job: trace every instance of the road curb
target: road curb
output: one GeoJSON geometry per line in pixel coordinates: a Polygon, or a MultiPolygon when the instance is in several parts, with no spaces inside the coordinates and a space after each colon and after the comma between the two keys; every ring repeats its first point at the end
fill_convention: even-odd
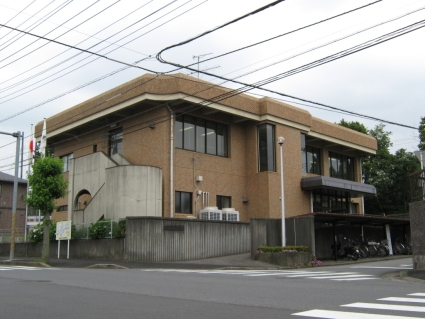
{"type": "Polygon", "coordinates": [[[129,269],[129,268],[122,266],[114,264],[95,264],[84,268],[89,269],[129,269]]]}
{"type": "Polygon", "coordinates": [[[408,276],[408,271],[406,270],[402,271],[398,271],[383,275],[381,278],[386,280],[399,281],[413,283],[421,284],[425,284],[425,280],[415,278],[408,276]]]}
{"type": "Polygon", "coordinates": [[[0,264],[12,266],[25,266],[32,267],[47,268],[51,268],[51,266],[45,263],[41,262],[32,262],[15,260],[9,261],[11,260],[3,260],[5,261],[0,261],[0,264]]]}

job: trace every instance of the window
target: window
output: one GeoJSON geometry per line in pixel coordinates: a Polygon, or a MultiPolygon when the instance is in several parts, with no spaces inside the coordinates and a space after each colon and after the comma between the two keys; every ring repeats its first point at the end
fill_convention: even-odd
{"type": "Polygon", "coordinates": [[[68,211],[68,205],[62,205],[64,206],[60,206],[57,208],[57,212],[64,211],[68,211]]]}
{"type": "Polygon", "coordinates": [[[266,171],[275,171],[275,126],[268,124],[258,125],[258,143],[259,165],[259,172],[266,171]]]}
{"type": "Polygon", "coordinates": [[[176,191],[175,196],[175,213],[192,214],[192,194],[193,193],[176,191]]]}
{"type": "Polygon", "coordinates": [[[181,115],[176,117],[176,147],[179,148],[218,156],[227,157],[228,155],[228,145],[227,126],[217,123],[197,118],[187,115],[181,115]]]}
{"type": "Polygon", "coordinates": [[[93,153],[96,153],[97,151],[97,144],[94,144],[93,147],[93,153]]]}
{"type": "Polygon", "coordinates": [[[301,142],[302,164],[302,171],[306,173],[321,175],[321,162],[320,149],[306,145],[305,140],[305,135],[301,133],[301,142]]]}
{"type": "Polygon", "coordinates": [[[340,154],[329,152],[329,162],[330,176],[333,177],[354,181],[355,180],[354,175],[354,158],[350,157],[340,154]]]}
{"type": "Polygon", "coordinates": [[[231,197],[229,196],[225,196],[217,195],[217,206],[219,210],[223,209],[224,208],[230,208],[231,206],[231,197]]]}
{"type": "Polygon", "coordinates": [[[342,192],[329,190],[319,193],[313,192],[313,212],[320,212],[343,213],[349,213],[351,206],[350,197],[346,194],[342,192]]]}
{"type": "Polygon", "coordinates": [[[69,171],[70,161],[73,158],[73,154],[71,153],[72,154],[68,154],[61,157],[59,158],[62,160],[63,164],[63,172],[67,172],[69,171]]]}
{"type": "Polygon", "coordinates": [[[122,132],[122,128],[112,131],[109,132],[109,156],[111,156],[118,153],[118,154],[122,154],[122,136],[123,136],[122,132]]]}

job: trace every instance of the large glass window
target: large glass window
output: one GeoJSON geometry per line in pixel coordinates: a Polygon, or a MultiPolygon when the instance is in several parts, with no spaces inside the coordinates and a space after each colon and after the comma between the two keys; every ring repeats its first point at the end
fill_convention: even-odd
{"type": "Polygon", "coordinates": [[[122,154],[122,140],[123,142],[122,136],[123,138],[122,128],[115,130],[109,132],[109,156],[111,156],[114,154],[122,154]]]}
{"type": "Polygon", "coordinates": [[[259,165],[259,172],[266,171],[275,171],[275,143],[276,145],[275,136],[275,126],[268,124],[258,125],[258,143],[259,165]]]}
{"type": "Polygon", "coordinates": [[[63,172],[68,172],[69,170],[70,161],[73,157],[73,156],[72,152],[71,154],[68,154],[61,157],[59,158],[62,160],[63,164],[63,172]]]}
{"type": "Polygon", "coordinates": [[[301,142],[302,164],[302,171],[306,173],[321,175],[321,153],[320,149],[310,146],[306,145],[305,140],[305,135],[301,133],[301,142]]]}
{"type": "Polygon", "coordinates": [[[227,126],[186,115],[181,115],[176,117],[176,147],[182,149],[226,157],[228,156],[228,141],[227,126]]]}
{"type": "Polygon", "coordinates": [[[192,193],[186,192],[176,191],[175,194],[175,213],[191,214],[192,212],[192,193]]]}
{"type": "Polygon", "coordinates": [[[330,176],[333,177],[354,181],[355,180],[354,173],[354,158],[337,153],[329,152],[329,162],[330,176]]]}
{"type": "MultiPolygon", "coordinates": [[[[313,212],[321,212],[342,213],[350,213],[351,203],[350,198],[347,194],[337,191],[330,190],[326,191],[323,191],[319,193],[313,192],[313,212]]],[[[351,213],[355,213],[352,211],[351,209],[351,213]]]]}
{"type": "Polygon", "coordinates": [[[217,195],[217,206],[219,210],[223,209],[224,208],[230,208],[231,206],[231,197],[229,196],[225,196],[217,195]]]}

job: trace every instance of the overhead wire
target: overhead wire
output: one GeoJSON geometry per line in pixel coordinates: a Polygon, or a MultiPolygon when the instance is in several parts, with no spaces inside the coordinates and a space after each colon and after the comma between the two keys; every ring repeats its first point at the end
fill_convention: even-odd
{"type": "MultiPolygon", "coordinates": [[[[16,15],[6,22],[4,23],[7,24],[12,21],[12,20],[23,12],[35,2],[37,0],[34,0],[30,3],[24,8],[16,14],[16,15]]],[[[12,32],[13,31],[9,31],[9,32],[2,36],[0,39],[1,40],[12,32]]],[[[24,21],[20,24],[19,23],[18,27],[20,26],[29,20],[29,17],[28,19],[24,21]]],[[[47,5],[45,6],[47,6],[53,2],[54,0],[47,5]]],[[[41,11],[42,9],[37,12],[37,13],[41,11]]],[[[1,30],[1,26],[0,28],[1,30]]]]}
{"type": "MultiPolygon", "coordinates": [[[[54,0],[53,0],[47,4],[39,10],[33,15],[35,15],[41,12],[42,11],[54,2],[56,1],[54,0]]],[[[33,16],[29,16],[26,20],[23,21],[15,27],[19,28],[22,25],[29,21],[33,16]]],[[[14,31],[12,30],[10,30],[10,31],[0,38],[0,40],[7,36],[14,31]]],[[[20,35],[18,34],[17,34],[10,39],[6,41],[9,41],[18,36],[20,35]]],[[[8,21],[4,24],[8,24],[10,22],[8,21]]],[[[0,48],[2,45],[4,44],[0,44],[0,48]]],[[[35,1],[36,0],[32,1],[35,2],[35,1]]]]}
{"type": "MultiPolygon", "coordinates": [[[[142,8],[153,1],[154,0],[151,0],[146,3],[127,14],[112,23],[109,24],[105,27],[95,33],[94,34],[79,42],[74,46],[76,46],[82,43],[83,43],[91,38],[93,38],[100,39],[94,36],[102,32],[124,19],[128,17],[142,8]]],[[[0,82],[0,84],[2,84],[10,81],[17,77],[18,77],[52,60],[70,50],[72,50],[73,49],[69,48],[60,53],[31,68],[2,82],[0,82]]],[[[24,80],[22,80],[8,87],[1,89],[0,91],[4,91],[4,90],[26,82],[39,75],[50,70],[53,67],[49,67],[49,68],[24,80]]],[[[148,55],[141,53],[142,54],[146,56],[148,56],[148,55]]],[[[108,41],[103,40],[106,42],[108,41]]],[[[136,52],[139,53],[141,52],[136,52]]]]}
{"type": "MultiPolygon", "coordinates": [[[[85,84],[66,92],[59,95],[53,98],[47,100],[13,115],[3,120],[0,120],[0,123],[17,116],[38,107],[52,101],[65,95],[73,92],[79,89],[99,81],[105,78],[118,73],[127,69],[131,67],[137,67],[136,63],[139,63],[145,59],[141,59],[143,60],[136,61],[132,64],[128,64],[124,62],[122,63],[128,66],[114,71],[106,75],[100,77],[85,84]]],[[[204,1],[172,18],[143,34],[144,35],[166,24],[183,15],[201,5],[205,3],[207,0],[204,1]]],[[[129,41],[126,44],[136,39],[141,37],[141,35],[136,38],[129,41]]],[[[147,69],[145,70],[152,73],[156,73],[155,71],[151,71],[147,69]]],[[[10,99],[0,103],[1,104],[10,101],[10,99]]],[[[189,2],[188,0],[185,4],[189,2]]]]}
{"type": "MultiPolygon", "coordinates": [[[[134,41],[142,36],[147,34],[182,15],[192,10],[207,1],[206,0],[201,3],[178,15],[170,19],[156,27],[141,35],[125,43],[120,45],[106,53],[106,55],[124,46],[129,43],[134,41]]],[[[23,95],[36,89],[61,77],[81,68],[93,62],[102,57],[108,59],[104,54],[83,65],[76,68],[70,72],[68,72],[46,83],[42,84],[35,88],[2,102],[0,104],[4,103],[23,95]]],[[[176,8],[154,20],[141,28],[129,34],[130,35],[137,31],[160,19],[169,14],[182,7],[192,0],[189,0],[176,8]]],[[[45,78],[45,79],[71,67],[76,64],[90,57],[91,56],[87,56],[79,61],[45,78]]],[[[177,0],[174,0],[167,5],[154,12],[155,13],[163,9],[177,0]]],[[[133,64],[126,64],[130,67],[135,65],[139,62],[144,59],[137,61],[133,64]]],[[[69,58],[64,61],[67,61],[77,56],[84,52],[80,52],[80,53],[69,58]]],[[[129,36],[128,34],[125,37],[118,40],[113,43],[114,44],[129,36]]],[[[148,69],[144,69],[144,70],[152,73],[156,72],[148,69]]],[[[97,53],[112,45],[111,44],[106,47],[96,52],[97,53]]],[[[97,45],[97,44],[90,47],[91,48],[97,45]]],[[[13,94],[20,91],[15,91],[13,94]]],[[[140,21],[145,20],[144,19],[138,20],[140,21]]],[[[124,30],[128,28],[127,26],[124,30]]],[[[5,97],[4,95],[1,99],[5,97]]],[[[151,16],[151,14],[147,16],[151,16]]],[[[102,43],[104,41],[98,43],[102,43]]]]}
{"type": "MultiPolygon", "coordinates": [[[[52,10],[40,18],[25,29],[27,31],[31,31],[42,24],[47,20],[59,12],[71,3],[74,0],[66,0],[66,1],[62,3],[57,7],[52,10]]],[[[22,36],[18,36],[18,38],[11,43],[9,43],[6,47],[0,48],[0,52],[12,44],[24,37],[24,35],[20,35],[22,36]]],[[[12,38],[8,40],[4,43],[0,45],[0,47],[3,46],[15,38],[16,37],[12,37],[12,38]]]]}
{"type": "MultiPolygon", "coordinates": [[[[47,35],[51,33],[65,24],[78,16],[89,9],[101,0],[96,0],[96,1],[70,18],[62,23],[52,30],[48,32],[42,37],[40,37],[31,43],[27,45],[16,52],[1,60],[0,59],[0,63],[6,60],[10,57],[12,57],[17,53],[30,46],[38,41],[47,35]]],[[[53,41],[47,41],[47,42],[37,48],[10,62],[2,66],[0,66],[0,69],[2,69],[7,66],[8,66],[37,51],[47,45],[51,43],[53,41]]],[[[71,29],[68,30],[54,38],[53,40],[55,40],[70,32],[73,29],[83,24],[99,14],[100,13],[96,13],[93,17],[89,18],[78,24],[71,29]]],[[[22,31],[16,28],[11,28],[12,29],[16,31],[20,31],[23,33],[28,34],[32,34],[30,33],[22,30],[22,31]]],[[[115,4],[121,0],[119,0],[114,3],[111,6],[115,4]]],[[[5,26],[9,28],[11,27],[5,26]]]]}

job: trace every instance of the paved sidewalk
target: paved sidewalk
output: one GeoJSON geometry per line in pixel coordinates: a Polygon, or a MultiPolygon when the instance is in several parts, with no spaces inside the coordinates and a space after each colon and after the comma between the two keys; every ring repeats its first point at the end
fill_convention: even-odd
{"type": "MultiPolygon", "coordinates": [[[[188,261],[155,263],[145,262],[134,262],[118,260],[99,260],[77,259],[63,259],[51,258],[47,264],[40,263],[36,258],[27,258],[15,257],[13,261],[8,260],[8,257],[0,257],[0,264],[17,265],[23,265],[43,267],[76,268],[84,268],[104,265],[103,268],[113,268],[113,264],[121,268],[139,269],[154,268],[187,269],[217,269],[221,268],[236,269],[284,269],[286,268],[252,259],[251,260],[250,253],[234,255],[229,256],[188,261]]],[[[330,266],[347,265],[384,260],[405,258],[409,256],[386,256],[388,257],[360,259],[355,261],[344,259],[336,261],[332,260],[326,260],[322,261],[322,267],[330,266]]]]}

